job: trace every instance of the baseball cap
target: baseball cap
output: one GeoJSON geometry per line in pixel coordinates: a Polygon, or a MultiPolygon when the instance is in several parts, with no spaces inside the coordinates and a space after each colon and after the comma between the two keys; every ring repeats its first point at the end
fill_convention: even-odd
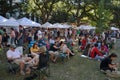
{"type": "Polygon", "coordinates": [[[14,48],[15,50],[16,46],[14,45],[10,45],[10,48],[14,48]]]}

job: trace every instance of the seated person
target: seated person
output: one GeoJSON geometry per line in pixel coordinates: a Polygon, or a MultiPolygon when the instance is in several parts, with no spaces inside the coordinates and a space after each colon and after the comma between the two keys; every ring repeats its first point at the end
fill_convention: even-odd
{"type": "Polygon", "coordinates": [[[21,75],[25,75],[24,70],[26,62],[27,62],[32,59],[28,57],[25,57],[21,54],[23,53],[20,53],[17,49],[16,51],[15,46],[11,45],[9,50],[7,52],[7,57],[8,61],[14,62],[15,63],[19,65],[20,67],[20,71],[21,75]]]}
{"type": "Polygon", "coordinates": [[[94,59],[100,60],[104,59],[103,53],[102,55],[101,53],[98,49],[97,46],[98,48],[98,44],[95,44],[93,48],[91,49],[90,53],[90,57],[94,59]]]}
{"type": "Polygon", "coordinates": [[[83,39],[81,41],[81,48],[80,46],[81,50],[84,50],[86,46],[87,42],[87,37],[83,37],[83,39]]]}
{"type": "Polygon", "coordinates": [[[107,44],[104,44],[104,41],[101,46],[101,51],[103,55],[108,55],[109,50],[108,49],[107,44]]]}
{"type": "Polygon", "coordinates": [[[65,45],[63,41],[61,41],[60,45],[60,49],[62,52],[67,54],[69,60],[70,58],[69,57],[70,55],[74,55],[74,53],[72,53],[72,51],[68,48],[66,44],[65,45]]]}
{"type": "Polygon", "coordinates": [[[47,63],[46,65],[46,57],[48,62],[49,58],[48,57],[45,53],[46,53],[46,49],[43,45],[43,47],[41,47],[41,53],[38,59],[37,60],[34,58],[28,62],[30,64],[28,65],[26,71],[27,69],[27,74],[30,74],[31,72],[31,68],[37,69],[41,68],[46,67],[47,63]]]}
{"type": "Polygon", "coordinates": [[[54,38],[52,36],[49,40],[50,45],[51,44],[54,44],[55,42],[54,38]]]}
{"type": "Polygon", "coordinates": [[[100,69],[104,71],[105,71],[106,74],[111,77],[120,77],[120,73],[117,69],[118,67],[118,63],[113,63],[114,60],[116,60],[117,56],[115,53],[113,53],[107,57],[103,60],[102,61],[100,64],[100,69]]]}
{"type": "Polygon", "coordinates": [[[38,41],[38,45],[39,47],[46,46],[46,44],[45,40],[41,37],[38,41]]]}
{"type": "Polygon", "coordinates": [[[117,66],[117,64],[112,64],[112,60],[113,62],[117,57],[117,55],[113,53],[107,57],[103,60],[102,61],[100,65],[100,69],[106,71],[106,70],[110,70],[112,72],[113,70],[114,72],[117,66]]]}
{"type": "Polygon", "coordinates": [[[51,44],[50,50],[49,51],[50,57],[53,62],[56,62],[57,58],[57,57],[59,54],[58,49],[59,51],[59,47],[57,47],[57,43],[55,41],[55,44],[51,44]]]}
{"type": "Polygon", "coordinates": [[[30,49],[31,53],[34,57],[39,58],[40,50],[40,48],[39,48],[37,43],[34,43],[32,47],[30,49]]]}
{"type": "Polygon", "coordinates": [[[89,54],[92,48],[92,45],[91,44],[87,44],[87,45],[84,51],[83,50],[83,55],[87,57],[88,56],[89,58],[89,54]]]}

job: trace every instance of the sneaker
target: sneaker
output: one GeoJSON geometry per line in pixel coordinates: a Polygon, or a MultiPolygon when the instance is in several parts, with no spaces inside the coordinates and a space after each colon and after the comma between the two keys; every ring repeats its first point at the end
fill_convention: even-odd
{"type": "Polygon", "coordinates": [[[21,71],[20,73],[21,75],[25,75],[24,71],[21,71]]]}

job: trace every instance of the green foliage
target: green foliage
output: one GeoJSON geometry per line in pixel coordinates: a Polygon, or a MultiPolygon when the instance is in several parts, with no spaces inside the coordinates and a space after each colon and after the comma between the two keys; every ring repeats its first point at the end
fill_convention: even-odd
{"type": "Polygon", "coordinates": [[[98,26],[97,30],[98,28],[98,32],[101,32],[109,27],[109,24],[111,20],[113,17],[112,16],[112,12],[111,14],[110,10],[106,10],[104,7],[104,1],[106,0],[101,0],[98,6],[98,8],[96,12],[97,16],[97,20],[95,21],[96,23],[97,28],[98,26]]]}
{"type": "Polygon", "coordinates": [[[69,14],[67,12],[63,11],[57,11],[53,13],[51,18],[49,22],[54,23],[56,22],[61,23],[67,22],[68,18],[69,18],[69,14]]]}
{"type": "Polygon", "coordinates": [[[76,25],[81,25],[79,24],[85,22],[92,24],[93,26],[97,26],[100,31],[102,31],[102,29],[108,28],[109,24],[113,24],[113,23],[118,26],[120,26],[120,0],[24,0],[24,2],[22,3],[18,3],[14,5],[11,5],[11,4],[13,0],[0,0],[0,14],[4,16],[8,12],[13,13],[17,11],[19,11],[20,15],[20,17],[27,15],[28,17],[30,13],[32,15],[30,16],[35,16],[39,17],[42,21],[42,23],[46,23],[44,22],[52,20],[51,22],[74,22],[78,24],[76,25]],[[10,1],[10,3],[7,3],[7,1],[10,1]]]}

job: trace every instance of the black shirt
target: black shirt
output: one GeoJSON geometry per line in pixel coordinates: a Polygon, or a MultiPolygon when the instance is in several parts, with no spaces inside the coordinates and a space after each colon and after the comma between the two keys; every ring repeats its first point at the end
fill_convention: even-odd
{"type": "Polygon", "coordinates": [[[100,67],[100,69],[104,70],[105,69],[109,69],[109,67],[110,69],[109,64],[112,64],[112,60],[110,58],[106,58],[101,62],[100,67]]]}
{"type": "Polygon", "coordinates": [[[52,51],[56,51],[59,50],[53,47],[57,45],[53,44],[50,46],[50,50],[52,51]]]}

